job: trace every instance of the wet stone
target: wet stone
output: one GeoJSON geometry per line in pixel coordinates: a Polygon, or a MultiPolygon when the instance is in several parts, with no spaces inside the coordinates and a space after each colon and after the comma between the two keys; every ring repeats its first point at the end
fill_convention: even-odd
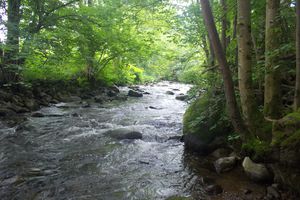
{"type": "Polygon", "coordinates": [[[223,192],[223,188],[219,185],[212,184],[214,185],[210,185],[205,188],[205,190],[207,194],[212,196],[213,195],[217,195],[222,193],[223,192]]]}
{"type": "Polygon", "coordinates": [[[143,97],[143,94],[140,92],[133,90],[129,90],[128,92],[128,96],[135,97],[143,97]]]}

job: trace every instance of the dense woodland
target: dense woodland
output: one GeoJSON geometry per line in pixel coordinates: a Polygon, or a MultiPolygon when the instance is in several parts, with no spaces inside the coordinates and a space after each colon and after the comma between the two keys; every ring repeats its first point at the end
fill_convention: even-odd
{"type": "Polygon", "coordinates": [[[300,1],[292,0],[194,0],[188,1],[140,0],[20,0],[2,0],[0,4],[1,20],[1,38],[0,77],[1,89],[19,85],[31,88],[35,82],[72,84],[84,88],[99,86],[141,84],[163,80],[175,81],[194,84],[189,96],[193,101],[184,118],[184,130],[186,146],[196,151],[208,153],[214,150],[210,145],[217,138],[226,136],[227,143],[231,145],[244,156],[248,156],[257,162],[271,163],[275,176],[293,189],[300,191],[300,177],[298,172],[285,173],[299,164],[298,152],[300,145],[300,116],[299,112],[300,102],[300,1]]]}

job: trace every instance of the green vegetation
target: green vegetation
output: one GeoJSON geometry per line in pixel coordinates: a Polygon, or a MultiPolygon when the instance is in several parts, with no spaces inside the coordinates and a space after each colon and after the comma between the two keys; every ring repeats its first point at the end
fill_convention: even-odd
{"type": "Polygon", "coordinates": [[[183,134],[192,134],[198,137],[202,142],[207,143],[211,142],[214,138],[223,134],[227,134],[230,129],[230,123],[225,113],[226,113],[223,99],[223,95],[217,92],[205,92],[200,98],[195,100],[190,106],[187,110],[184,116],[183,123],[184,123],[183,130],[183,134]]]}

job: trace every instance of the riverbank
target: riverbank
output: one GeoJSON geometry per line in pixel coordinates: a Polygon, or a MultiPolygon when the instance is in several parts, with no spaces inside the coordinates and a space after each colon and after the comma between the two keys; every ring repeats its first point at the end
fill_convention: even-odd
{"type": "MultiPolygon", "coordinates": [[[[50,106],[62,102],[70,102],[75,100],[79,100],[83,107],[89,107],[89,102],[93,101],[100,104],[106,102],[116,100],[126,100],[126,95],[120,95],[119,87],[113,86],[85,87],[79,87],[77,83],[53,81],[55,82],[48,81],[46,82],[39,81],[31,84],[27,84],[21,83],[10,85],[5,85],[0,88],[0,120],[9,126],[14,126],[20,123],[25,120],[29,113],[40,110],[40,108],[50,106]]],[[[38,114],[33,113],[34,116],[38,117],[38,114]]]]}

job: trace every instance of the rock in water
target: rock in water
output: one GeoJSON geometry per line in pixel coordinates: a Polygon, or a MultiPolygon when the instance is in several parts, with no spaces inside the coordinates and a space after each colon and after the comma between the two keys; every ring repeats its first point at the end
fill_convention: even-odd
{"type": "Polygon", "coordinates": [[[45,117],[45,115],[44,114],[39,112],[34,112],[36,113],[32,113],[31,116],[33,117],[37,117],[42,118],[40,117],[45,117]]]}
{"type": "Polygon", "coordinates": [[[214,162],[215,170],[216,168],[217,173],[221,173],[224,172],[229,171],[235,167],[236,163],[236,158],[234,157],[223,157],[225,158],[220,158],[214,162]]]}
{"type": "Polygon", "coordinates": [[[175,93],[171,91],[167,91],[166,94],[170,95],[174,95],[175,93]]]}
{"type": "Polygon", "coordinates": [[[111,130],[106,132],[105,134],[115,139],[121,140],[126,139],[133,139],[131,140],[138,139],[142,139],[142,133],[141,133],[137,131],[125,128],[118,128],[120,129],[111,130]]]}
{"type": "Polygon", "coordinates": [[[254,163],[249,157],[245,157],[245,158],[242,164],[243,168],[246,173],[250,178],[251,179],[258,182],[263,182],[270,181],[272,178],[272,176],[264,164],[262,164],[254,163]]]}
{"type": "Polygon", "coordinates": [[[187,100],[188,96],[189,95],[177,95],[176,98],[178,100],[184,101],[187,100]]]}
{"type": "Polygon", "coordinates": [[[128,96],[135,97],[143,97],[143,94],[140,92],[135,91],[133,90],[129,90],[128,95],[128,96]]]}

